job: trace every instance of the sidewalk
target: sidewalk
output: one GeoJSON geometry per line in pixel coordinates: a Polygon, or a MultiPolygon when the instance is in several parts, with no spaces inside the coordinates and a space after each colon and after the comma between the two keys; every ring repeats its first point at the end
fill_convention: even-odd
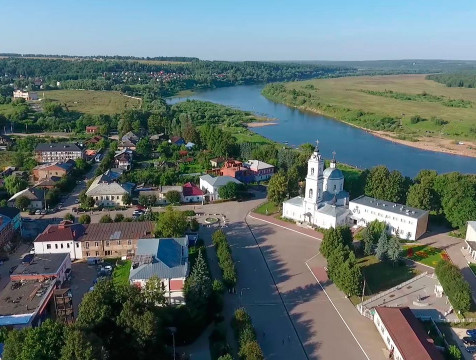
{"type": "Polygon", "coordinates": [[[250,212],[249,217],[269,223],[301,234],[315,239],[322,240],[323,238],[323,234],[312,229],[294,224],[289,222],[278,219],[272,216],[268,216],[250,212]]]}

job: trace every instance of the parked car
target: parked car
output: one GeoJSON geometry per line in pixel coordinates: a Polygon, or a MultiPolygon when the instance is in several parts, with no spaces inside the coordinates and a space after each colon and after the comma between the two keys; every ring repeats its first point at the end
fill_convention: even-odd
{"type": "Polygon", "coordinates": [[[476,336],[476,329],[468,329],[470,330],[466,330],[466,334],[469,336],[476,336]]]}
{"type": "Polygon", "coordinates": [[[24,256],[22,260],[22,264],[28,264],[32,262],[35,255],[33,254],[28,254],[24,256]]]}
{"type": "Polygon", "coordinates": [[[16,266],[12,266],[9,270],[9,274],[11,274],[15,271],[18,266],[19,265],[14,265],[16,266]]]}
{"type": "Polygon", "coordinates": [[[41,215],[41,210],[36,210],[35,213],[35,215],[41,215]]]}
{"type": "Polygon", "coordinates": [[[28,212],[29,215],[34,215],[35,214],[35,210],[30,209],[28,212]]]}
{"type": "Polygon", "coordinates": [[[476,346],[468,346],[467,348],[466,346],[466,351],[470,353],[475,353],[476,351],[476,346]]]}
{"type": "Polygon", "coordinates": [[[46,215],[47,214],[47,210],[41,210],[40,213],[42,215],[46,215]]]}
{"type": "Polygon", "coordinates": [[[36,248],[32,247],[29,252],[31,254],[35,254],[35,249],[36,248]]]}
{"type": "Polygon", "coordinates": [[[472,337],[463,337],[463,343],[466,345],[476,345],[476,339],[472,337]]]}

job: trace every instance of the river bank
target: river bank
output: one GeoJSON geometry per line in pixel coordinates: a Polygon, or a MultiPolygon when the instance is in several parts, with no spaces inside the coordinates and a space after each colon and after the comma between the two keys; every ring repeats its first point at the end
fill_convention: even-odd
{"type": "Polygon", "coordinates": [[[320,110],[305,106],[298,106],[292,105],[274,97],[270,97],[262,93],[262,95],[271,101],[282,104],[291,108],[310,113],[329,117],[333,119],[364,131],[372,135],[385,140],[422,150],[461,156],[476,158],[476,143],[466,141],[460,142],[451,139],[432,137],[417,137],[411,140],[398,138],[398,134],[386,131],[380,131],[368,129],[335,117],[334,114],[329,114],[320,110]]]}

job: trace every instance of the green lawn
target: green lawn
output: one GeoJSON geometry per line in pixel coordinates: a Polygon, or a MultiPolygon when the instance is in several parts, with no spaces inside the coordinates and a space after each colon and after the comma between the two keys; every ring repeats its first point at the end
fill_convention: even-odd
{"type": "Polygon", "coordinates": [[[248,129],[243,127],[227,127],[223,126],[222,129],[227,132],[229,132],[232,136],[236,138],[237,143],[247,143],[268,144],[275,144],[272,141],[256,133],[255,133],[248,129]]]}
{"type": "Polygon", "coordinates": [[[403,248],[403,256],[414,261],[427,265],[434,268],[440,260],[449,258],[447,254],[444,250],[426,245],[404,245],[403,248]]]}
{"type": "Polygon", "coordinates": [[[366,280],[366,284],[365,295],[373,295],[391,288],[399,284],[412,278],[418,274],[417,271],[405,265],[395,265],[390,262],[384,262],[380,261],[374,256],[368,256],[358,259],[358,265],[361,267],[362,273],[366,280]]]}
{"type": "Polygon", "coordinates": [[[12,166],[13,162],[13,156],[14,152],[12,151],[1,151],[0,154],[0,169],[2,170],[7,167],[10,166],[12,166]]]}
{"type": "Polygon", "coordinates": [[[129,284],[129,276],[132,263],[130,259],[126,261],[119,261],[114,269],[112,276],[112,278],[115,284],[120,285],[125,285],[129,284]]]}
{"type": "Polygon", "coordinates": [[[50,91],[42,91],[38,92],[41,99],[45,98],[58,102],[67,106],[68,110],[88,114],[114,114],[121,113],[127,109],[139,108],[142,101],[127,97],[116,91],[103,91],[81,90],[52,90],[50,91]]]}
{"type": "Polygon", "coordinates": [[[266,215],[272,215],[277,213],[281,211],[280,210],[279,207],[272,202],[268,201],[267,201],[254,210],[254,212],[259,214],[266,215]]]}

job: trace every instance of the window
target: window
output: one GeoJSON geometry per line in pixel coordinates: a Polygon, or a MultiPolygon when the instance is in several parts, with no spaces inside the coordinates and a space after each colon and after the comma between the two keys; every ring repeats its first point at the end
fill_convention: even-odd
{"type": "Polygon", "coordinates": [[[97,250],[96,252],[96,256],[99,256],[99,252],[97,250]]]}
{"type": "Polygon", "coordinates": [[[67,248],[70,248],[70,244],[68,243],[66,244],[67,248]]]}
{"type": "Polygon", "coordinates": [[[63,249],[63,243],[60,244],[61,249],[63,249]]]}
{"type": "Polygon", "coordinates": [[[311,168],[311,175],[314,175],[314,168],[311,168]]]}
{"type": "Polygon", "coordinates": [[[99,247],[99,243],[97,242],[95,242],[95,247],[99,247]]]}
{"type": "Polygon", "coordinates": [[[107,248],[110,244],[110,242],[108,241],[106,241],[106,246],[107,248]]]}
{"type": "Polygon", "coordinates": [[[121,243],[121,241],[119,240],[117,240],[117,245],[120,245],[121,243]]]}
{"type": "Polygon", "coordinates": [[[132,245],[132,241],[130,240],[128,240],[128,245],[132,245]]]}
{"type": "Polygon", "coordinates": [[[51,244],[47,244],[47,249],[51,249],[51,244]]]}
{"type": "Polygon", "coordinates": [[[76,244],[76,248],[79,248],[79,245],[81,244],[77,243],[76,244]]]}
{"type": "Polygon", "coordinates": [[[309,189],[309,198],[312,198],[313,194],[313,189],[309,189]]]}
{"type": "Polygon", "coordinates": [[[90,252],[88,250],[86,253],[87,258],[88,257],[90,256],[90,252]]]}
{"type": "Polygon", "coordinates": [[[112,255],[112,251],[108,250],[106,252],[105,250],[105,255],[108,256],[112,255]]]}
{"type": "Polygon", "coordinates": [[[58,249],[58,244],[55,244],[55,249],[58,249]]]}
{"type": "MultiPolygon", "coordinates": [[[[85,244],[85,248],[88,249],[89,249],[89,242],[86,242],[85,244]]],[[[77,245],[79,245],[78,243],[77,245]]]]}

